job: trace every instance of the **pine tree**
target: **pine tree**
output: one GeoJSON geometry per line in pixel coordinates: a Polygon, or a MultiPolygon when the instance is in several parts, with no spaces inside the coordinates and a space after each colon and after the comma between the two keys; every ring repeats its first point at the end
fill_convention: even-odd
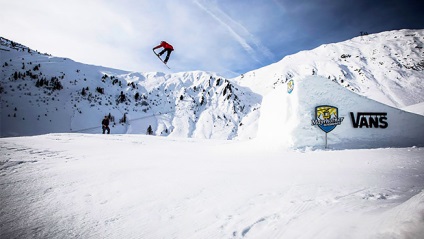
{"type": "Polygon", "coordinates": [[[121,93],[119,97],[119,100],[122,104],[126,99],[126,98],[122,90],[121,93]]]}

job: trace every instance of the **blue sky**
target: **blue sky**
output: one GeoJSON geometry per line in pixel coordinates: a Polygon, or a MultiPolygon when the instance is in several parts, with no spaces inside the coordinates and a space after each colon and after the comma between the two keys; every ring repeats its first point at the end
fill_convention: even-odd
{"type": "Polygon", "coordinates": [[[59,0],[0,0],[0,35],[40,51],[49,53],[56,56],[67,57],[80,62],[132,71],[152,72],[176,72],[196,70],[212,71],[229,78],[277,62],[287,55],[304,50],[309,50],[324,44],[347,40],[359,35],[361,31],[371,33],[408,28],[417,29],[424,29],[424,20],[423,16],[424,2],[416,0],[387,1],[351,0],[166,0],[59,0]],[[175,50],[172,54],[168,64],[171,70],[164,67],[153,54],[151,49],[162,40],[166,40],[174,46],[175,50]]]}

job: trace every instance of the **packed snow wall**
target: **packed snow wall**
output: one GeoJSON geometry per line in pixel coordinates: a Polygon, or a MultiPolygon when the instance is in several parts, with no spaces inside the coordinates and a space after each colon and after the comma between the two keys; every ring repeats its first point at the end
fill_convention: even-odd
{"type": "Polygon", "coordinates": [[[319,76],[310,76],[303,79],[293,79],[277,87],[263,98],[258,132],[258,140],[263,142],[267,145],[277,147],[303,148],[307,147],[320,148],[327,146],[334,149],[363,148],[394,147],[424,146],[424,117],[419,115],[400,110],[356,94],[334,82],[319,76]]]}

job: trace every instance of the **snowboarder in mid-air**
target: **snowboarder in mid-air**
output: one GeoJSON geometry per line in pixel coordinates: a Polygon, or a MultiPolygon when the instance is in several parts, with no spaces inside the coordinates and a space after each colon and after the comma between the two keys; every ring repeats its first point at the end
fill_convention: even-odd
{"type": "Polygon", "coordinates": [[[165,41],[161,41],[161,43],[157,46],[153,48],[153,50],[158,57],[160,58],[160,56],[166,52],[167,52],[167,54],[164,61],[163,61],[166,65],[168,61],[171,53],[174,49],[172,45],[171,45],[165,41]],[[163,50],[157,54],[155,51],[155,49],[161,48],[162,46],[163,50]]]}

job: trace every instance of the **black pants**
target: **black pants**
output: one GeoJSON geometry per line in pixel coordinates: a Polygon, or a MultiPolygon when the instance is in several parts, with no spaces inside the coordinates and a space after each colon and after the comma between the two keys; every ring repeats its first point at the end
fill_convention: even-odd
{"type": "Polygon", "coordinates": [[[110,135],[110,128],[108,126],[104,126],[102,127],[103,133],[104,135],[105,133],[106,130],[108,135],[109,133],[110,135]]]}
{"type": "Polygon", "coordinates": [[[158,55],[160,56],[166,52],[167,52],[167,54],[164,61],[166,63],[169,59],[170,55],[173,50],[171,49],[166,49],[164,48],[158,55]]]}

